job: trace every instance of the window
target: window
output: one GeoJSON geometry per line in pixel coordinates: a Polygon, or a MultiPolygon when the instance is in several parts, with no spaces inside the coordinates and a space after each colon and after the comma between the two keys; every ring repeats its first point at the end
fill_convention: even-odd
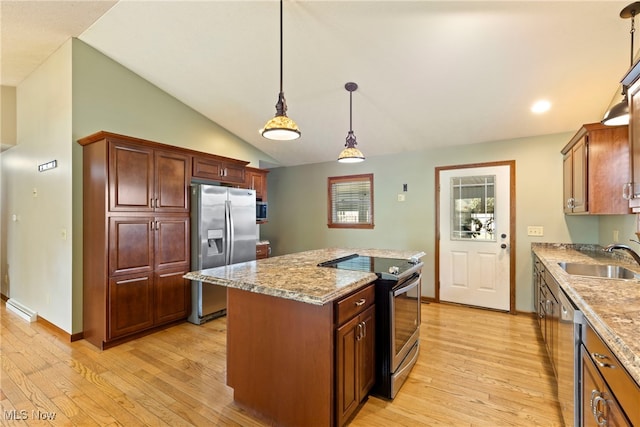
{"type": "Polygon", "coordinates": [[[451,211],[452,215],[451,222],[451,240],[471,239],[495,241],[494,227],[495,219],[494,207],[495,203],[495,175],[485,176],[455,177],[451,178],[451,211]]]}
{"type": "Polygon", "coordinates": [[[333,228],[366,228],[370,229],[374,227],[373,216],[373,174],[363,174],[328,178],[328,227],[333,228]]]}

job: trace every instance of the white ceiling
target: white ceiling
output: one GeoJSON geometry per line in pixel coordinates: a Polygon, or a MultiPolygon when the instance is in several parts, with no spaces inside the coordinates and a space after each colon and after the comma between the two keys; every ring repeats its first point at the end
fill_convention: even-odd
{"type": "Polygon", "coordinates": [[[2,85],[16,85],[69,37],[74,35],[276,159],[282,166],[336,160],[349,129],[349,95],[343,84],[354,80],[360,87],[353,94],[353,127],[360,149],[369,156],[578,130],[580,124],[598,121],[619,91],[619,81],[629,66],[630,22],[618,15],[629,2],[611,1],[408,1],[284,0],[284,87],[289,116],[297,122],[303,134],[297,141],[275,142],[263,139],[257,131],[274,115],[279,87],[279,4],[278,0],[192,1],[2,1],[2,85]],[[552,109],[545,115],[533,115],[528,108],[541,97],[552,101],[552,109]]]}

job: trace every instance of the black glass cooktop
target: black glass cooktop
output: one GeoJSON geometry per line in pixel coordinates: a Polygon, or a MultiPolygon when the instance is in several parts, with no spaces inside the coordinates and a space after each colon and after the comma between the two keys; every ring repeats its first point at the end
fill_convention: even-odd
{"type": "Polygon", "coordinates": [[[321,263],[317,265],[323,267],[327,267],[346,270],[352,270],[370,272],[377,274],[380,278],[395,280],[411,270],[415,270],[417,265],[406,259],[390,258],[363,256],[356,254],[343,257],[321,263]]]}

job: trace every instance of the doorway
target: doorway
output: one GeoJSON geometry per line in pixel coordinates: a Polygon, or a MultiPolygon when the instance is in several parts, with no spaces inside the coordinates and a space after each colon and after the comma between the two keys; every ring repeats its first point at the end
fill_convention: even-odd
{"type": "Polygon", "coordinates": [[[498,162],[441,167],[436,167],[436,228],[435,263],[436,301],[444,301],[515,313],[515,161],[498,162]]]}

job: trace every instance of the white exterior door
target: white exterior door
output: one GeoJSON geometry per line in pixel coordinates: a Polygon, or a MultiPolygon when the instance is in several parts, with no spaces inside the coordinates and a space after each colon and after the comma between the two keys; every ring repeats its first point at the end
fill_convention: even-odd
{"type": "Polygon", "coordinates": [[[511,284],[510,274],[511,210],[511,165],[491,166],[439,170],[439,272],[440,300],[457,303],[508,311],[510,310],[511,284]]]}

